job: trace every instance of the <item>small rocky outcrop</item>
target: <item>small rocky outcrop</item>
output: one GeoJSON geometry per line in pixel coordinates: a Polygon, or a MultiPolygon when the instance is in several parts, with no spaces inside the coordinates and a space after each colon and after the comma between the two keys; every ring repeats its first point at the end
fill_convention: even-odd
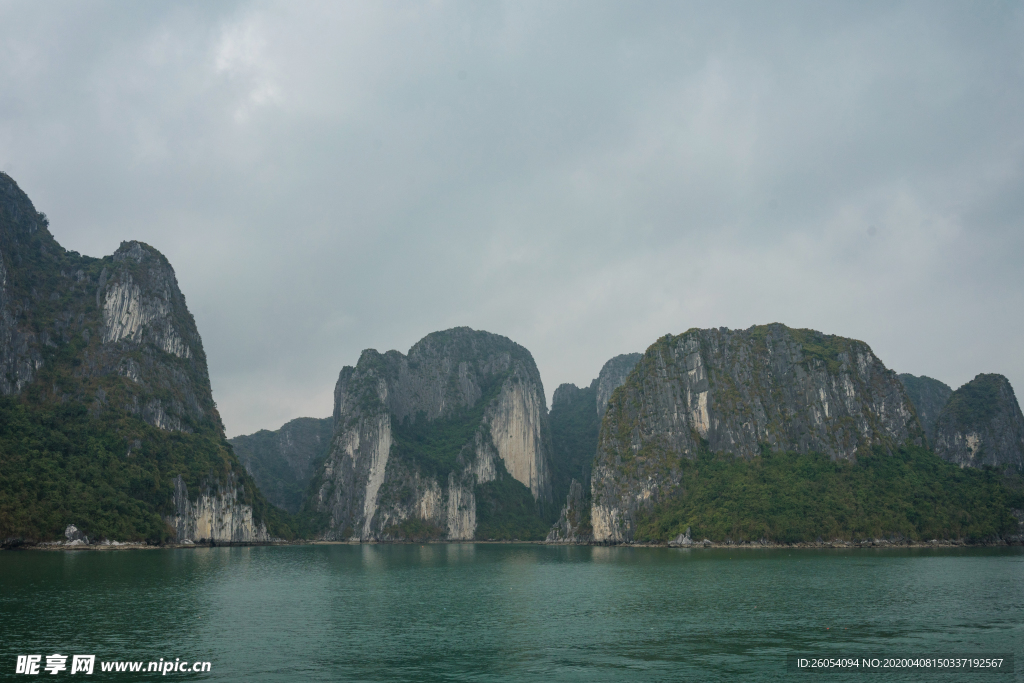
{"type": "Polygon", "coordinates": [[[64,534],[66,540],[65,544],[69,546],[82,545],[89,545],[89,538],[84,534],[73,524],[69,524],[65,529],[64,534]]]}
{"type": "Polygon", "coordinates": [[[669,541],[668,545],[671,547],[690,547],[694,545],[694,542],[691,537],[691,528],[687,527],[685,534],[680,534],[673,540],[669,541]]]}
{"type": "Polygon", "coordinates": [[[637,509],[650,509],[661,497],[673,494],[680,482],[679,458],[694,458],[701,450],[731,453],[738,458],[752,458],[763,449],[826,453],[833,458],[855,458],[858,449],[878,446],[894,448],[906,442],[923,444],[924,434],[913,407],[895,373],[887,369],[864,342],[774,324],[735,331],[724,328],[692,331],[662,338],[649,348],[621,389],[615,392],[603,421],[592,476],[592,523],[596,542],[630,542],[637,509]]]}
{"type": "Polygon", "coordinates": [[[948,401],[953,391],[949,386],[938,380],[925,376],[916,376],[904,373],[898,376],[915,408],[930,445],[934,446],[936,434],[935,427],[939,414],[948,401]]]}
{"type": "MultiPolygon", "coordinates": [[[[463,327],[427,335],[406,354],[365,350],[356,366],[342,369],[335,390],[334,434],[330,452],[314,481],[309,509],[328,520],[318,534],[325,539],[382,540],[432,536],[455,540],[475,538],[479,497],[495,488],[484,486],[495,481],[505,482],[499,489],[507,493],[521,485],[538,507],[551,503],[550,438],[543,388],[534,360],[527,350],[504,337],[463,327]]],[[[501,501],[489,500],[486,511],[501,509],[501,501]]]]}
{"type": "Polygon", "coordinates": [[[997,374],[980,374],[972,380],[953,392],[936,421],[934,449],[939,456],[962,467],[977,467],[990,466],[1009,473],[1024,474],[1024,418],[1012,387],[1005,376],[997,374]]]}
{"type": "Polygon", "coordinates": [[[309,483],[328,453],[333,432],[333,417],[323,418],[299,418],[292,420],[276,431],[262,430],[253,434],[234,437],[228,440],[239,459],[269,502],[293,514],[298,513],[305,498],[309,483]]]}

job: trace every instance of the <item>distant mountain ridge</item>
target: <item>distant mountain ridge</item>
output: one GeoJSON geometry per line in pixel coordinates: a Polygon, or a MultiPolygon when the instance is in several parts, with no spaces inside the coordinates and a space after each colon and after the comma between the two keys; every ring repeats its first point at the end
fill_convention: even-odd
{"type": "Polygon", "coordinates": [[[981,374],[955,391],[933,378],[894,374],[864,342],[773,323],[743,330],[695,329],[658,339],[644,352],[611,358],[587,388],[564,383],[554,392],[550,414],[531,352],[506,337],[463,327],[428,334],[406,353],[367,350],[338,376],[332,417],[295,419],[278,429],[227,439],[213,399],[202,340],[168,260],[150,245],[129,240],[104,259],[65,251],[49,233],[47,220],[6,174],[0,174],[0,541],[4,545],[59,539],[73,524],[75,539],[259,543],[294,535],[346,541],[481,540],[694,544],[701,535],[726,543],[876,537],[1022,541],[1024,531],[1024,417],[1008,379],[997,374],[981,374]]]}
{"type": "Polygon", "coordinates": [[[333,433],[333,417],[323,418],[299,418],[289,421],[276,431],[262,430],[250,435],[241,435],[228,439],[240,461],[270,502],[292,514],[299,512],[306,495],[308,485],[316,471],[328,454],[333,433]]]}
{"type": "MultiPolygon", "coordinates": [[[[531,477],[520,478],[518,495],[506,487],[517,477],[479,473],[506,459],[495,457],[491,416],[499,384],[507,387],[507,369],[487,381],[496,352],[508,348],[523,361],[521,376],[538,380],[531,390],[541,392],[538,373],[526,351],[503,337],[461,328],[428,335],[406,355],[365,351],[357,367],[343,369],[336,392],[338,425],[331,455],[316,478],[303,515],[312,516],[322,538],[374,540],[533,538],[560,505],[559,519],[546,531],[548,543],[672,541],[678,545],[694,544],[691,528],[721,540],[761,538],[789,542],[827,533],[850,539],[868,534],[979,538],[988,535],[1022,536],[1005,502],[1015,495],[990,474],[951,469],[930,452],[913,395],[927,417],[939,414],[944,385],[929,378],[895,375],[862,342],[776,324],[741,330],[693,330],[659,340],[644,354],[628,354],[610,359],[587,388],[564,383],[555,390],[548,419],[551,434],[545,477],[556,507],[526,493],[531,477]],[[633,440],[620,445],[610,468],[609,454],[625,433],[633,440]]],[[[539,409],[530,423],[543,423],[539,409]]]]}
{"type": "Polygon", "coordinates": [[[935,438],[935,425],[941,411],[948,401],[953,391],[949,386],[938,380],[925,376],[917,377],[913,375],[903,373],[898,376],[915,408],[930,444],[934,446],[935,438]]]}

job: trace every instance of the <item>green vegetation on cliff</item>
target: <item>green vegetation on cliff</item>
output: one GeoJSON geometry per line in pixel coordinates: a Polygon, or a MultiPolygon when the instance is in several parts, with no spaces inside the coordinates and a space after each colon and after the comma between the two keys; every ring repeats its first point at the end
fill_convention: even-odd
{"type": "Polygon", "coordinates": [[[1001,391],[1006,380],[999,374],[979,374],[971,381],[966,383],[951,394],[943,410],[943,419],[951,422],[954,427],[966,430],[976,429],[997,415],[1001,406],[1001,391]]]}
{"type": "Polygon", "coordinates": [[[0,397],[0,539],[43,540],[61,538],[66,525],[74,524],[92,539],[160,542],[173,539],[173,531],[161,517],[173,515],[174,479],[180,474],[192,491],[209,475],[224,480],[232,469],[244,488],[243,501],[254,506],[254,514],[265,520],[275,536],[292,537],[286,518],[257,495],[251,479],[244,477],[223,441],[212,435],[161,431],[134,417],[112,414],[93,416],[81,403],[33,403],[9,397],[0,397]]]}
{"type": "Polygon", "coordinates": [[[543,520],[538,511],[538,505],[527,487],[512,477],[502,466],[495,480],[477,485],[475,489],[477,526],[475,536],[479,540],[542,540],[546,537],[551,522],[543,520]]]}
{"type": "Polygon", "coordinates": [[[407,417],[400,421],[392,414],[392,456],[411,464],[423,474],[433,476],[440,481],[446,481],[449,474],[459,466],[459,457],[464,448],[472,450],[477,431],[482,429],[483,416],[487,407],[499,394],[507,373],[487,377],[487,382],[482,388],[483,397],[472,406],[460,406],[447,416],[429,421],[424,411],[418,411],[414,418],[407,417]]]}
{"type": "Polygon", "coordinates": [[[995,467],[1012,479],[1019,481],[1024,475],[1024,417],[1010,382],[1005,376],[997,374],[980,374],[953,392],[936,420],[934,447],[940,457],[954,464],[967,467],[995,467]]]}
{"type": "MultiPolygon", "coordinates": [[[[268,505],[233,455],[211,400],[209,412],[201,419],[188,415],[182,420],[188,432],[159,430],[122,408],[134,400],[129,380],[119,376],[83,377],[79,370],[87,354],[95,354],[100,335],[55,337],[42,350],[43,362],[36,379],[17,397],[0,395],[0,541],[63,539],[63,528],[72,523],[92,539],[161,542],[173,539],[174,533],[161,517],[174,515],[174,479],[180,474],[193,499],[209,479],[225,481],[231,472],[244,489],[240,501],[253,506],[254,518],[264,521],[272,536],[293,538],[287,515],[268,505]]],[[[34,313],[36,329],[53,328],[57,322],[43,309],[34,313]]],[[[169,402],[177,398],[175,390],[154,386],[149,396],[169,402]]],[[[198,386],[208,385],[205,374],[195,370],[193,379],[198,386]]],[[[93,312],[92,297],[84,297],[86,310],[93,312]]]]}
{"type": "Polygon", "coordinates": [[[235,457],[227,440],[213,399],[201,339],[167,259],[155,249],[138,242],[125,242],[111,257],[91,258],[63,249],[48,230],[48,222],[8,175],[0,173],[0,436],[0,541],[63,539],[63,528],[71,522],[92,538],[160,541],[173,532],[160,517],[174,515],[174,479],[180,475],[194,500],[206,484],[232,480],[242,488],[241,498],[273,535],[290,536],[290,530],[264,500],[235,457]]]}
{"type": "Polygon", "coordinates": [[[963,469],[943,461],[925,447],[905,446],[890,454],[880,449],[859,455],[856,461],[834,460],[819,453],[772,452],[767,450],[750,461],[704,452],[694,459],[681,459],[682,480],[674,496],[637,515],[636,541],[665,541],[691,528],[693,538],[714,540],[796,542],[900,536],[916,540],[943,539],[983,539],[1014,531],[1017,524],[1008,507],[1007,492],[998,473],[990,470],[963,469]]]}
{"type": "Polygon", "coordinates": [[[589,500],[590,474],[597,447],[600,422],[596,408],[597,389],[593,386],[580,389],[567,384],[564,389],[560,386],[559,391],[564,392],[560,400],[553,402],[549,418],[552,438],[552,484],[553,498],[557,506],[564,506],[572,479],[576,479],[584,486],[585,494],[589,500]]]}
{"type": "Polygon", "coordinates": [[[414,542],[419,542],[439,540],[444,538],[446,530],[419,518],[413,517],[403,521],[399,524],[390,526],[385,528],[385,533],[396,540],[414,542]]]}
{"type": "Polygon", "coordinates": [[[333,432],[333,418],[298,418],[290,421],[275,431],[261,430],[253,434],[234,437],[228,440],[236,454],[269,502],[293,514],[298,513],[306,496],[308,486],[317,467],[322,464],[328,453],[333,432]]]}

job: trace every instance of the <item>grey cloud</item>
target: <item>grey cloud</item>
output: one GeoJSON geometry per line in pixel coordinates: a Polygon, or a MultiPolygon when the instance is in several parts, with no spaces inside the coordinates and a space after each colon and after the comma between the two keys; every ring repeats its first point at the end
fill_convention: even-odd
{"type": "Polygon", "coordinates": [[[1022,335],[1022,150],[1024,146],[1024,11],[1016,4],[876,3],[366,3],[0,3],[0,164],[27,190],[63,245],[95,256],[110,253],[123,238],[143,239],[170,257],[206,344],[215,394],[231,434],[246,433],[301,415],[328,415],[336,372],[367,347],[404,350],[429,331],[463,324],[508,335],[533,350],[549,393],[562,381],[588,382],[611,355],[643,349],[659,335],[698,326],[740,326],[779,321],[868,340],[889,366],[958,385],[979,372],[1002,372],[1024,387],[1024,365],[1014,343],[1022,335]]]}

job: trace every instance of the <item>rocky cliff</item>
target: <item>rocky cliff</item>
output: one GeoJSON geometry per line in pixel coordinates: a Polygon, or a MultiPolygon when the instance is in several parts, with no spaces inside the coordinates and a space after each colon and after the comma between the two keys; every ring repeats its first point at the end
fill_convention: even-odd
{"type": "Polygon", "coordinates": [[[467,328],[458,328],[426,336],[406,354],[365,350],[355,367],[346,367],[340,373],[335,392],[334,433],[330,453],[315,480],[313,497],[305,505],[320,521],[320,537],[327,539],[393,539],[429,536],[456,540],[477,538],[481,519],[499,519],[504,509],[531,516],[531,523],[539,522],[542,508],[551,504],[550,439],[543,388],[535,363],[527,350],[504,337],[467,328]]]}
{"type": "Polygon", "coordinates": [[[936,434],[935,429],[936,422],[940,413],[948,401],[952,393],[952,389],[941,381],[925,376],[916,376],[904,373],[898,376],[915,408],[930,445],[934,446],[936,434]]]}
{"type": "Polygon", "coordinates": [[[667,335],[650,347],[624,385],[614,394],[603,421],[592,476],[592,521],[595,540],[617,542],[632,540],[637,510],[648,509],[677,490],[680,482],[680,458],[691,459],[703,451],[731,453],[736,458],[751,459],[765,449],[778,451],[819,452],[836,459],[853,459],[860,450],[874,446],[893,448],[905,443],[923,444],[924,434],[913,407],[895,373],[887,369],[864,342],[774,324],[735,331],[726,329],[692,330],[678,336],[667,335]]]}
{"type": "Polygon", "coordinates": [[[639,353],[617,355],[605,363],[598,376],[591,385],[595,392],[596,407],[599,418],[603,418],[607,409],[608,403],[614,391],[624,383],[643,355],[639,353]]]}
{"type": "Polygon", "coordinates": [[[298,513],[306,494],[309,483],[328,453],[333,432],[333,418],[296,418],[275,431],[261,430],[253,434],[234,437],[228,440],[245,469],[252,477],[269,502],[293,514],[298,513]]]}
{"type": "Polygon", "coordinates": [[[952,393],[936,422],[934,449],[939,456],[962,467],[976,467],[990,466],[1009,473],[1024,474],[1024,419],[1012,387],[1006,377],[998,374],[981,374],[952,393]]]}
{"type": "Polygon", "coordinates": [[[607,408],[608,401],[615,389],[622,385],[643,354],[635,353],[616,356],[605,363],[598,375],[589,386],[582,389],[573,384],[562,384],[554,392],[550,417],[552,433],[553,461],[553,488],[556,502],[564,504],[558,521],[546,537],[549,542],[583,542],[589,539],[591,469],[596,452],[600,422],[607,408]]]}
{"type": "Polygon", "coordinates": [[[204,479],[193,497],[180,474],[174,480],[174,496],[175,514],[167,520],[175,530],[176,540],[206,541],[222,543],[245,543],[264,542],[272,540],[265,523],[254,515],[253,506],[245,501],[245,487],[234,472],[229,472],[226,477],[220,478],[209,476],[204,479]]]}
{"type": "Polygon", "coordinates": [[[48,231],[48,222],[9,176],[0,173],[0,389],[10,414],[25,423],[22,435],[34,434],[37,423],[63,434],[69,445],[32,456],[14,431],[9,434],[0,465],[10,472],[0,497],[17,498],[14,509],[33,511],[21,523],[12,519],[0,533],[18,536],[55,537],[72,522],[92,539],[116,533],[126,537],[164,538],[169,531],[203,527],[174,521],[192,514],[177,493],[177,481],[193,489],[192,504],[211,507],[224,516],[211,525],[214,540],[258,540],[268,535],[254,506],[264,505],[224,440],[223,427],[214,403],[201,339],[169,263],[156,249],[139,242],[124,242],[114,254],[98,260],[62,248],[48,231]],[[38,500],[27,502],[25,488],[36,490],[38,500]],[[17,469],[23,459],[28,470],[39,470],[39,475],[17,469]],[[99,463],[105,463],[103,472],[92,473],[99,463]]]}

